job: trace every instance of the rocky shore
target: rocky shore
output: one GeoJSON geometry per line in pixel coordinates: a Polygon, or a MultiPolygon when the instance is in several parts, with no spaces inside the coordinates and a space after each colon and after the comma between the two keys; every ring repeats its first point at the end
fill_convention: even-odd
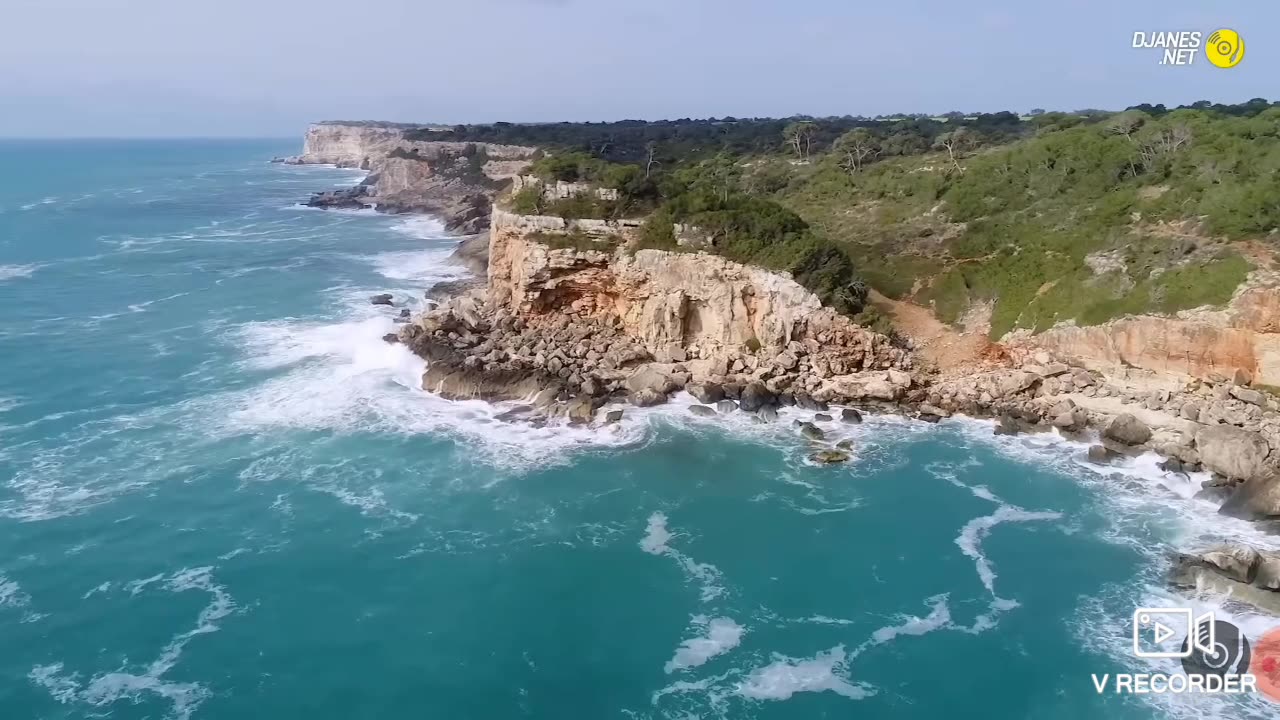
{"type": "MultiPolygon", "coordinates": [[[[518,215],[490,206],[497,186],[473,184],[431,168],[460,161],[437,147],[432,161],[385,154],[378,160],[362,140],[352,145],[349,132],[327,128],[314,143],[309,135],[310,158],[372,169],[371,177],[354,189],[316,194],[311,203],[323,207],[361,207],[442,214],[460,232],[480,232],[462,244],[456,257],[485,280],[426,289],[431,309],[416,317],[399,316],[400,330],[385,339],[403,344],[427,361],[422,388],[445,397],[513,402],[504,420],[535,423],[611,424],[623,418],[624,406],[660,405],[682,391],[697,399],[693,414],[746,413],[760,423],[787,422],[788,406],[818,413],[817,423],[860,422],[864,411],[901,413],[931,423],[953,415],[995,419],[995,434],[1054,432],[1092,443],[1087,458],[1098,465],[1149,451],[1161,455],[1166,473],[1205,473],[1200,498],[1220,504],[1220,513],[1258,523],[1268,531],[1280,522],[1280,399],[1252,385],[1249,370],[1232,366],[1183,377],[1122,365],[1085,368],[1061,345],[1021,338],[960,366],[922,363],[909,338],[904,344],[872,331],[835,312],[790,278],[705,253],[633,249],[638,223],[518,215]]],[[[1279,558],[1262,547],[1199,548],[1175,558],[1170,583],[1179,589],[1225,594],[1270,612],[1280,612],[1279,558]]],[[[850,459],[848,444],[831,444],[820,424],[792,420],[816,463],[838,463],[850,459]]],[[[373,129],[375,143],[390,142],[387,129],[373,129]]],[[[501,170],[517,172],[522,160],[509,162],[501,170]]]]}

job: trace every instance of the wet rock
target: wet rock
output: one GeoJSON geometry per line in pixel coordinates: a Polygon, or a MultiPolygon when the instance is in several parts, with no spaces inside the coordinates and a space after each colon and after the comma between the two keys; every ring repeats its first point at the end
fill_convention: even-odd
{"type": "Polygon", "coordinates": [[[381,294],[377,294],[370,297],[370,303],[376,305],[393,306],[393,295],[388,293],[381,294]]]}
{"type": "Polygon", "coordinates": [[[1246,583],[1252,582],[1256,573],[1261,560],[1259,553],[1251,548],[1240,546],[1222,546],[1214,549],[1199,556],[1200,561],[1214,568],[1221,574],[1231,579],[1246,583]]]}
{"type": "Polygon", "coordinates": [[[807,438],[814,441],[821,441],[825,440],[825,433],[819,428],[812,423],[808,422],[802,422],[799,427],[802,435],[807,438]]]}
{"type": "Polygon", "coordinates": [[[1101,445],[1093,445],[1088,448],[1087,455],[1089,461],[1096,464],[1109,464],[1112,454],[1107,448],[1101,445]]]}
{"type": "Polygon", "coordinates": [[[1164,472],[1179,474],[1186,474],[1186,471],[1181,460],[1171,457],[1162,461],[1158,466],[1164,472]]]}
{"type": "Polygon", "coordinates": [[[1016,418],[1009,414],[1002,414],[994,430],[994,435],[1016,435],[1020,433],[1022,429],[1021,423],[1016,418]]]}
{"type": "Polygon", "coordinates": [[[382,336],[382,340],[390,344],[394,344],[400,342],[399,334],[395,333],[388,333],[382,336]]]}
{"type": "Polygon", "coordinates": [[[1103,436],[1107,438],[1126,445],[1133,446],[1140,445],[1149,441],[1152,435],[1151,429],[1144,423],[1133,415],[1128,413],[1124,413],[1113,418],[1103,431],[1103,436]]]}
{"type": "Polygon", "coordinates": [[[823,413],[816,413],[813,419],[817,422],[830,422],[834,419],[831,415],[823,413]]]}
{"type": "Polygon", "coordinates": [[[853,441],[846,439],[840,441],[836,443],[835,447],[838,449],[847,451],[853,449],[853,441]]]}
{"type": "Polygon", "coordinates": [[[1280,517],[1280,474],[1275,473],[1262,477],[1256,477],[1239,484],[1218,511],[1229,516],[1252,520],[1259,520],[1280,517]]]}
{"type": "Polygon", "coordinates": [[[738,409],[738,406],[736,402],[732,400],[721,400],[715,404],[716,410],[720,413],[731,413],[738,409]]]}
{"type": "Polygon", "coordinates": [[[850,458],[850,454],[842,450],[833,449],[818,451],[810,455],[810,459],[815,462],[821,464],[835,464],[847,462],[850,458]]]}
{"type": "Polygon", "coordinates": [[[690,413],[696,416],[703,417],[713,417],[717,414],[714,408],[703,405],[694,405],[689,407],[690,413]]]}
{"type": "Polygon", "coordinates": [[[917,419],[929,423],[938,423],[942,418],[941,416],[933,413],[923,412],[917,415],[917,419]]]}
{"type": "Polygon", "coordinates": [[[848,424],[858,424],[863,422],[863,416],[859,411],[853,408],[845,408],[841,410],[841,421],[848,424]]]}
{"type": "Polygon", "coordinates": [[[760,408],[756,411],[756,418],[765,422],[774,422],[778,420],[778,413],[776,408],[771,405],[767,405],[760,408]]]}
{"type": "Polygon", "coordinates": [[[1260,559],[1253,582],[1255,586],[1269,591],[1280,592],[1280,555],[1272,554],[1263,554],[1260,559]]]}
{"type": "Polygon", "coordinates": [[[666,403],[668,399],[667,395],[652,388],[643,388],[638,391],[631,393],[630,400],[633,404],[639,407],[650,407],[666,403]]]}
{"type": "Polygon", "coordinates": [[[685,386],[685,390],[694,397],[701,403],[711,405],[725,399],[724,389],[719,384],[709,382],[705,383],[691,383],[685,386]]]}
{"type": "Polygon", "coordinates": [[[604,420],[606,424],[612,424],[620,422],[624,416],[624,411],[621,409],[616,409],[606,412],[604,420]]]}

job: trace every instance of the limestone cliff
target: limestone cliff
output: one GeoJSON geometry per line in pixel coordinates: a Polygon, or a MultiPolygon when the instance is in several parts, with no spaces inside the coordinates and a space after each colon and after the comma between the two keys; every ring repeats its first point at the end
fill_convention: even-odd
{"type": "Polygon", "coordinates": [[[1238,378],[1245,382],[1280,386],[1280,276],[1266,271],[1255,271],[1235,295],[1229,305],[1222,311],[1186,311],[1173,316],[1130,316],[1092,327],[1060,326],[1034,336],[1022,332],[1004,339],[1011,348],[1046,349],[1065,361],[1111,375],[1126,375],[1135,369],[1149,371],[1151,382],[1175,388],[1192,378],[1238,378]]]}

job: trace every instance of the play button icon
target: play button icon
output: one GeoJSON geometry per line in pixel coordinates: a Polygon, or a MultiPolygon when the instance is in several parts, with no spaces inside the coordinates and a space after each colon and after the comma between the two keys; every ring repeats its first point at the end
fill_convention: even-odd
{"type": "Polygon", "coordinates": [[[1175,634],[1175,630],[1156,620],[1153,629],[1153,642],[1158,645],[1163,643],[1175,634]]]}

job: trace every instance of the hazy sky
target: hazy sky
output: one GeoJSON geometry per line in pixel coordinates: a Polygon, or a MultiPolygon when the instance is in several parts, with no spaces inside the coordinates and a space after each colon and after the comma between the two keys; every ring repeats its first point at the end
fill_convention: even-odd
{"type": "Polygon", "coordinates": [[[0,136],[298,136],[309,121],[330,118],[449,122],[580,120],[677,117],[826,115],[963,110],[1118,108],[1144,101],[1176,104],[1202,99],[1227,102],[1280,95],[1280,4],[1267,0],[1212,2],[1205,0],[984,0],[976,4],[947,0],[395,0],[0,0],[0,136]],[[1159,51],[1130,48],[1134,30],[1214,30],[1223,26],[1237,29],[1246,40],[1246,59],[1230,71],[1213,68],[1200,55],[1191,67],[1160,66],[1159,51]]]}

